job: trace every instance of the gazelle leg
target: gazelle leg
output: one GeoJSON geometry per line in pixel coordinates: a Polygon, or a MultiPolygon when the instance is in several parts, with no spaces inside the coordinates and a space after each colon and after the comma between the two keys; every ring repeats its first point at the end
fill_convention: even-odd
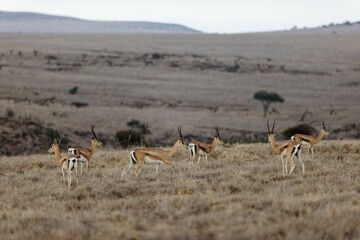
{"type": "Polygon", "coordinates": [[[83,171],[83,162],[80,162],[80,175],[82,175],[83,171]]]}
{"type": "Polygon", "coordinates": [[[312,155],[312,161],[314,158],[314,150],[312,145],[311,149],[312,155]]]}
{"type": "Polygon", "coordinates": [[[138,177],[141,171],[141,169],[144,163],[140,162],[137,164],[137,167],[135,171],[136,176],[138,177]]]}
{"type": "Polygon", "coordinates": [[[77,177],[78,173],[78,162],[77,160],[74,164],[76,177],[77,177]]]}
{"type": "Polygon", "coordinates": [[[206,152],[205,155],[206,162],[208,165],[208,158],[206,152]]]}
{"type": "Polygon", "coordinates": [[[157,164],[156,167],[156,174],[158,175],[160,164],[157,164]]]}
{"type": "Polygon", "coordinates": [[[76,182],[76,186],[78,186],[78,160],[76,160],[75,164],[74,162],[75,167],[75,171],[76,175],[75,176],[76,182]]]}
{"type": "Polygon", "coordinates": [[[172,170],[172,173],[174,176],[175,172],[175,168],[173,164],[169,161],[164,161],[164,163],[170,166],[172,170]]]}
{"type": "Polygon", "coordinates": [[[121,178],[123,178],[124,174],[135,165],[131,162],[130,162],[128,166],[124,168],[122,175],[121,173],[121,178]]]}
{"type": "Polygon", "coordinates": [[[298,156],[300,163],[302,167],[303,174],[305,174],[305,166],[303,161],[300,155],[300,154],[299,152],[298,156]]]}
{"type": "Polygon", "coordinates": [[[282,163],[282,171],[283,175],[287,175],[287,167],[285,171],[285,166],[284,159],[282,155],[280,155],[282,163]]]}
{"type": "Polygon", "coordinates": [[[89,162],[87,159],[85,162],[86,166],[86,171],[88,175],[89,172],[89,162]]]}
{"type": "Polygon", "coordinates": [[[78,176],[76,176],[76,186],[78,186],[78,176]]]}
{"type": "Polygon", "coordinates": [[[65,184],[66,179],[65,178],[66,170],[64,169],[62,169],[63,180],[63,184],[65,184]]]}
{"type": "Polygon", "coordinates": [[[196,154],[193,154],[192,157],[192,164],[194,164],[196,156],[196,154]]]}
{"type": "Polygon", "coordinates": [[[69,169],[68,174],[68,187],[70,190],[71,186],[71,180],[72,182],[71,177],[71,172],[69,169]]]}
{"type": "Polygon", "coordinates": [[[199,164],[201,159],[201,155],[199,153],[198,158],[197,164],[199,164]]]}
{"type": "Polygon", "coordinates": [[[292,158],[292,156],[290,156],[289,160],[291,168],[289,174],[290,176],[293,171],[295,167],[295,164],[292,158]]]}

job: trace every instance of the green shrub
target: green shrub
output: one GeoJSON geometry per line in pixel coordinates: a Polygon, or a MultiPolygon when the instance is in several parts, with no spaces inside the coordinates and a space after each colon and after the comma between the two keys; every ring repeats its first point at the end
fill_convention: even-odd
{"type": "Polygon", "coordinates": [[[15,113],[12,109],[8,108],[6,110],[6,116],[7,118],[11,118],[15,116],[15,113]]]}
{"type": "Polygon", "coordinates": [[[116,132],[116,138],[119,142],[122,147],[127,147],[130,145],[140,145],[142,133],[140,131],[132,129],[129,129],[125,130],[121,130],[116,132]]]}
{"type": "Polygon", "coordinates": [[[282,132],[283,137],[287,139],[289,139],[295,134],[301,134],[312,135],[317,132],[316,131],[313,127],[307,124],[300,124],[293,127],[288,128],[282,132]]]}
{"type": "Polygon", "coordinates": [[[70,95],[71,94],[73,95],[77,93],[78,89],[78,88],[79,87],[75,86],[68,91],[70,95]]]}
{"type": "Polygon", "coordinates": [[[76,108],[84,107],[88,106],[88,103],[78,102],[72,102],[71,105],[72,106],[78,107],[76,108]]]}

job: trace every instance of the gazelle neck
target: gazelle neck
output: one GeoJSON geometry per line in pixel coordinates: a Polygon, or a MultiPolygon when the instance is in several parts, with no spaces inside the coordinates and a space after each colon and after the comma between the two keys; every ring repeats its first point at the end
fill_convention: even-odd
{"type": "Polygon", "coordinates": [[[179,148],[179,144],[178,146],[176,142],[174,146],[170,148],[171,149],[167,151],[168,153],[167,154],[167,158],[169,158],[173,156],[177,151],[179,148]]]}
{"type": "Polygon", "coordinates": [[[279,151],[277,149],[277,145],[275,141],[275,136],[273,135],[271,136],[269,136],[270,143],[272,148],[274,152],[275,152],[279,151]]]}
{"type": "Polygon", "coordinates": [[[217,146],[218,144],[219,146],[218,140],[217,142],[215,138],[210,146],[210,152],[209,153],[213,152],[217,146]]]}
{"type": "Polygon", "coordinates": [[[59,162],[61,158],[60,149],[58,145],[57,144],[54,150],[55,154],[55,157],[58,162],[59,162]]]}
{"type": "Polygon", "coordinates": [[[320,131],[319,135],[316,137],[314,143],[317,143],[322,140],[322,139],[325,135],[326,134],[322,131],[320,131]]]}
{"type": "Polygon", "coordinates": [[[95,152],[96,146],[97,145],[96,141],[91,140],[93,141],[91,141],[90,154],[90,159],[95,152]]]}

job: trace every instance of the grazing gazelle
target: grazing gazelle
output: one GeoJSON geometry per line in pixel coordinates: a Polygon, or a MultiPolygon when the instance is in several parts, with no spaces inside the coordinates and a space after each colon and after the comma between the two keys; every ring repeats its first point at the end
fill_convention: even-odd
{"type": "Polygon", "coordinates": [[[80,158],[82,160],[81,163],[81,170],[80,174],[82,174],[83,166],[83,162],[85,162],[86,166],[86,171],[88,174],[89,168],[89,162],[94,154],[97,146],[101,146],[102,144],[98,138],[97,137],[94,131],[94,130],[93,126],[91,129],[93,134],[93,136],[91,139],[90,145],[90,149],[78,147],[72,147],[68,149],[68,153],[76,155],[76,157],[80,158]]]}
{"type": "Polygon", "coordinates": [[[282,162],[282,171],[284,175],[291,174],[295,167],[295,164],[292,158],[293,158],[294,155],[298,158],[302,166],[302,169],[304,175],[305,173],[305,167],[300,155],[302,142],[301,140],[288,140],[281,142],[277,144],[275,140],[275,137],[276,133],[274,133],[275,121],[274,122],[271,131],[270,129],[268,121],[267,120],[268,136],[268,142],[270,142],[272,149],[276,155],[280,156],[280,158],[282,162]],[[291,169],[290,170],[288,174],[287,163],[287,162],[289,159],[291,169]],[[285,161],[284,160],[284,156],[285,158],[286,156],[285,161]]]}
{"type": "Polygon", "coordinates": [[[215,129],[215,134],[213,137],[213,141],[209,146],[209,144],[194,140],[191,141],[188,146],[190,160],[194,165],[194,161],[197,156],[198,160],[197,163],[199,163],[202,156],[203,157],[204,156],[206,160],[206,164],[208,161],[207,155],[211,153],[215,150],[218,145],[223,145],[224,143],[220,138],[219,130],[217,126],[215,129]]]}
{"type": "Polygon", "coordinates": [[[77,173],[78,167],[78,162],[81,162],[81,159],[77,158],[74,154],[69,154],[61,155],[59,146],[61,142],[61,140],[60,139],[59,144],[52,134],[52,142],[51,146],[48,150],[49,153],[55,153],[55,157],[61,169],[63,177],[63,183],[65,183],[65,176],[67,173],[67,177],[68,187],[70,190],[72,178],[71,175],[72,171],[75,171],[76,179],[76,184],[78,185],[77,173]]]}
{"type": "Polygon", "coordinates": [[[156,173],[158,174],[160,164],[165,164],[171,167],[172,171],[172,174],[175,174],[175,166],[171,163],[170,159],[180,148],[184,148],[186,147],[184,143],[183,137],[181,132],[181,128],[179,125],[178,130],[179,138],[173,146],[169,150],[165,150],[157,148],[138,148],[130,152],[130,161],[128,166],[124,168],[121,179],[127,171],[136,165],[137,167],[135,171],[135,175],[139,176],[141,169],[144,164],[156,164],[156,173]]]}
{"type": "Polygon", "coordinates": [[[307,155],[309,155],[309,152],[311,148],[312,156],[312,160],[314,156],[314,150],[313,148],[315,144],[322,140],[323,137],[329,135],[329,131],[326,128],[324,121],[323,122],[323,127],[320,132],[318,136],[314,136],[302,134],[296,134],[291,137],[292,140],[302,140],[304,144],[304,145],[308,145],[307,155]]]}

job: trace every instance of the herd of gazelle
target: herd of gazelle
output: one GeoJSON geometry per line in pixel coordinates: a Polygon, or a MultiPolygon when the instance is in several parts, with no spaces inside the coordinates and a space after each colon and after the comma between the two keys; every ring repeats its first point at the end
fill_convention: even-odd
{"type": "Polygon", "coordinates": [[[296,134],[292,136],[290,140],[283,141],[279,143],[276,143],[275,138],[276,133],[274,132],[275,124],[275,120],[272,127],[270,131],[269,123],[267,121],[268,135],[268,142],[270,142],[272,149],[276,155],[280,156],[282,163],[282,171],[284,175],[290,175],[295,168],[295,164],[293,160],[293,156],[297,156],[302,166],[303,175],[305,172],[305,168],[303,160],[301,158],[301,148],[302,144],[309,145],[307,153],[308,155],[311,148],[312,153],[312,159],[314,153],[313,146],[317,143],[325,136],[329,134],[328,130],[327,130],[324,121],[323,123],[323,127],[318,136],[314,136],[302,134],[296,134]],[[291,167],[288,174],[287,163],[289,160],[291,167]]]}
{"type": "MultiPolygon", "coordinates": [[[[268,136],[268,140],[274,153],[280,157],[282,164],[282,173],[289,176],[293,171],[295,167],[293,156],[297,157],[301,163],[303,174],[305,174],[305,166],[300,154],[302,145],[308,145],[307,155],[311,149],[313,159],[314,152],[313,147],[317,143],[325,136],[329,134],[323,121],[323,127],[318,136],[314,136],[302,134],[296,134],[292,136],[290,140],[283,141],[279,143],[276,143],[274,130],[275,126],[275,120],[271,129],[267,121],[268,136]],[[287,166],[288,160],[290,164],[290,172],[287,166]]],[[[85,164],[87,174],[89,167],[89,162],[94,154],[96,147],[103,145],[97,137],[93,128],[91,128],[93,136],[90,143],[90,148],[74,147],[70,147],[67,154],[61,154],[59,146],[61,142],[56,140],[52,132],[52,141],[51,146],[48,151],[50,153],[55,153],[55,157],[60,167],[63,177],[63,182],[67,181],[65,178],[66,174],[68,186],[70,189],[72,178],[72,172],[75,171],[76,181],[78,185],[77,173],[78,175],[78,165],[81,165],[80,176],[83,171],[83,164],[85,164]]],[[[175,174],[175,167],[171,162],[171,158],[178,150],[186,147],[180,125],[178,129],[179,138],[172,147],[168,150],[157,148],[137,148],[130,152],[129,156],[130,160],[128,165],[124,169],[121,176],[122,179],[126,172],[136,165],[135,173],[138,177],[144,164],[151,164],[156,165],[156,174],[158,174],[160,165],[164,164],[170,167],[173,175],[175,174]]],[[[219,129],[215,127],[215,135],[213,135],[213,140],[211,144],[204,143],[196,140],[192,140],[187,147],[188,148],[190,161],[193,165],[196,158],[198,162],[200,162],[201,157],[205,157],[207,164],[208,162],[207,156],[215,150],[218,145],[224,144],[220,137],[219,129]]]]}

